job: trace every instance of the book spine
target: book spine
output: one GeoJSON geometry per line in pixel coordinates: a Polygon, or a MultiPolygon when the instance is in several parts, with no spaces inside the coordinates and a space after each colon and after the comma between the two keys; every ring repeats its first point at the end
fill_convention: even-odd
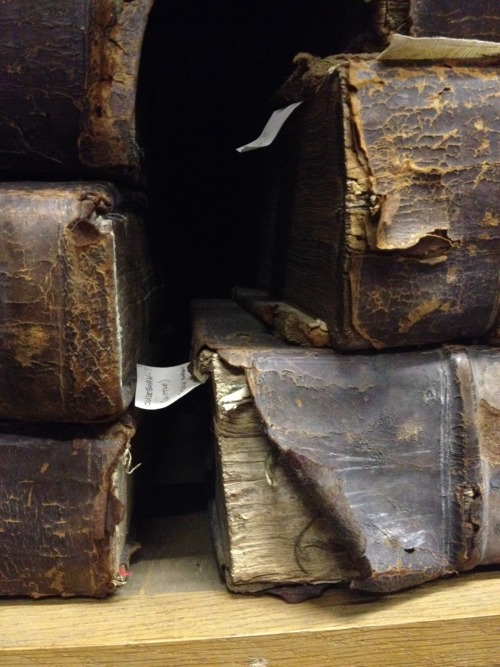
{"type": "Polygon", "coordinates": [[[377,0],[374,17],[376,33],[383,38],[394,32],[410,35],[416,37],[444,37],[496,41],[500,40],[500,19],[497,0],[478,0],[472,3],[467,0],[377,0]]]}
{"type": "Polygon", "coordinates": [[[0,248],[0,403],[0,419],[85,422],[117,418],[126,408],[133,397],[136,363],[147,353],[151,299],[154,292],[153,270],[147,253],[143,223],[117,189],[107,184],[90,182],[69,184],[5,184],[0,187],[0,230],[4,241],[0,248]]]}
{"type": "Polygon", "coordinates": [[[80,596],[103,597],[114,591],[121,581],[120,565],[126,562],[126,541],[129,494],[128,488],[129,477],[119,470],[127,468],[130,442],[136,428],[131,415],[124,415],[120,421],[107,425],[82,426],[75,425],[0,423],[0,522],[2,538],[0,542],[0,595],[40,597],[47,596],[80,596]]]}
{"type": "Polygon", "coordinates": [[[108,0],[87,0],[80,2],[58,0],[48,3],[27,1],[0,3],[0,11],[2,59],[0,65],[0,159],[1,169],[10,177],[59,175],[65,179],[80,177],[103,177],[135,182],[140,179],[140,154],[135,123],[135,110],[140,52],[148,16],[153,0],[135,0],[131,2],[108,0]]]}
{"type": "MultiPolygon", "coordinates": [[[[395,347],[436,343],[457,339],[495,336],[499,325],[498,269],[496,260],[500,246],[495,210],[497,171],[495,134],[498,122],[497,70],[496,66],[388,65],[371,57],[347,56],[333,64],[327,60],[318,83],[318,63],[312,59],[313,97],[305,101],[297,125],[283,128],[295,156],[294,184],[285,204],[276,210],[274,278],[268,298],[281,300],[327,325],[332,347],[343,350],[395,347]],[[458,287],[462,276],[468,276],[467,290],[458,287]]],[[[311,86],[304,85],[308,97],[311,86]]]]}

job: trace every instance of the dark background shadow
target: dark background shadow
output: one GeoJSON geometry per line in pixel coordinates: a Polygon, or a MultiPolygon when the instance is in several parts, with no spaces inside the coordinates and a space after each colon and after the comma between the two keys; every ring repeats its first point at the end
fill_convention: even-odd
{"type": "MultiPolygon", "coordinates": [[[[164,312],[169,328],[161,366],[184,363],[189,357],[190,337],[189,304],[193,298],[228,298],[234,285],[252,286],[256,285],[260,206],[264,185],[265,149],[242,155],[235,148],[258,137],[270,115],[269,98],[293,71],[293,57],[302,50],[322,57],[344,51],[352,38],[366,29],[371,8],[364,0],[236,0],[155,0],[143,46],[138,102],[138,122],[144,145],[151,206],[150,233],[159,268],[165,284],[164,312]]],[[[207,398],[200,393],[159,413],[145,415],[142,431],[149,442],[145,464],[137,476],[143,482],[139,504],[147,511],[172,511],[172,496],[177,498],[176,508],[204,503],[208,485],[199,485],[200,467],[205,465],[209,420],[199,403],[207,398]],[[178,453],[183,437],[193,472],[192,482],[185,475],[183,487],[169,485],[165,471],[173,466],[183,466],[178,453]],[[192,427],[184,434],[180,425],[194,423],[204,424],[195,447],[191,440],[197,437],[192,427]]]]}

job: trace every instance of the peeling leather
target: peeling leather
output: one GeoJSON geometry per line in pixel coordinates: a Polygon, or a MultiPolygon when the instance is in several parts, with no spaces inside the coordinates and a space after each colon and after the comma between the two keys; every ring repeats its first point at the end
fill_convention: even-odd
{"type": "Polygon", "coordinates": [[[233,291],[233,298],[279,336],[293,344],[317,347],[330,347],[330,339],[326,324],[320,320],[311,318],[295,308],[281,302],[273,302],[268,300],[265,292],[236,287],[233,291]]]}
{"type": "Polygon", "coordinates": [[[367,56],[339,56],[323,60],[302,54],[290,82],[281,87],[282,100],[298,101],[301,87],[306,91],[306,99],[294,124],[282,128],[281,145],[293,164],[286,167],[293,177],[287,191],[283,184],[273,198],[279,203],[266,226],[274,226],[274,245],[263,252],[262,265],[275,267],[260,286],[268,292],[270,299],[282,301],[326,323],[332,348],[348,350],[418,345],[470,338],[497,339],[500,326],[499,280],[500,229],[498,209],[499,149],[498,69],[493,67],[398,64],[387,65],[367,56]]]}
{"type": "Polygon", "coordinates": [[[231,303],[194,303],[196,344],[193,352],[209,348],[244,372],[264,429],[284,465],[298,480],[323,517],[343,535],[343,544],[360,575],[351,582],[352,587],[378,592],[389,592],[482,565],[500,563],[500,409],[500,350],[495,348],[454,346],[420,351],[343,355],[327,350],[281,346],[253,318],[231,303]],[[230,340],[231,320],[236,323],[238,334],[230,340]]]}
{"type": "MultiPolygon", "coordinates": [[[[496,517],[500,506],[488,507],[480,471],[481,461],[476,423],[478,405],[472,405],[468,351],[464,348],[418,353],[410,360],[410,353],[355,358],[314,356],[256,355],[247,375],[254,399],[269,437],[282,454],[284,462],[303,484],[305,491],[316,501],[319,511],[343,534],[345,548],[360,572],[359,578],[352,582],[353,587],[384,592],[410,586],[454,572],[471,569],[484,562],[483,555],[491,552],[482,542],[489,511],[496,517]],[[360,390],[356,386],[366,366],[380,379],[371,389],[360,390]],[[351,385],[347,390],[338,386],[336,376],[349,376],[351,385]],[[419,425],[414,438],[406,436],[415,420],[419,425]]],[[[498,438],[500,423],[498,417],[494,426],[498,438]]]]}

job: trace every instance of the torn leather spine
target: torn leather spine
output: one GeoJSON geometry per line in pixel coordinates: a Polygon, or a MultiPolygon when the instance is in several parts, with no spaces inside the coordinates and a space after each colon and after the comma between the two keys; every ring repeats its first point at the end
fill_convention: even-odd
{"type": "MultiPolygon", "coordinates": [[[[490,336],[499,339],[498,257],[500,250],[497,186],[500,162],[498,141],[499,103],[496,67],[450,66],[443,64],[390,64],[365,56],[340,56],[323,60],[301,55],[297,62],[297,71],[280,91],[282,101],[295,102],[304,90],[304,102],[291,124],[283,126],[277,151],[289,156],[283,179],[273,178],[273,209],[264,224],[273,230],[263,235],[272,241],[261,252],[261,287],[269,298],[301,310],[305,316],[326,323],[332,347],[343,350],[395,347],[490,336]]],[[[276,160],[278,170],[285,161],[276,160]]]]}
{"type": "Polygon", "coordinates": [[[215,438],[215,462],[216,474],[215,497],[211,510],[211,527],[219,569],[228,588],[234,592],[251,593],[273,590],[286,600],[309,597],[317,593],[319,587],[352,578],[355,572],[336,531],[320,515],[312,501],[301,493],[299,481],[280,464],[278,452],[266,436],[249,388],[245,370],[255,350],[269,351],[282,349],[283,343],[267,332],[262,325],[233,303],[222,300],[196,301],[193,305],[193,373],[199,380],[209,380],[213,391],[213,430],[215,438]]]}
{"type": "MultiPolygon", "coordinates": [[[[328,532],[326,541],[343,551],[344,569],[338,577],[356,588],[379,592],[398,590],[486,564],[499,563],[500,497],[498,493],[500,438],[500,351],[495,348],[455,346],[418,351],[347,355],[279,344],[265,330],[257,331],[252,317],[248,316],[246,338],[243,334],[244,318],[235,306],[218,304],[224,317],[217,319],[216,310],[206,311],[202,303],[195,305],[196,358],[205,350],[217,358],[217,365],[228,368],[246,382],[250,395],[244,404],[256,410],[260,419],[251,421],[274,456],[275,463],[306,506],[315,508],[328,532]],[[228,325],[231,311],[240,333],[228,346],[228,325]]],[[[218,507],[227,519],[234,507],[233,480],[223,456],[220,460],[224,503],[218,507]]],[[[240,504],[240,523],[246,512],[257,512],[258,505],[247,497],[248,505],[240,504]]],[[[228,455],[238,464],[239,441],[232,439],[228,455]]],[[[263,460],[251,473],[252,484],[257,477],[266,478],[263,460]]],[[[247,550],[242,522],[239,551],[247,550]]],[[[215,392],[224,392],[213,367],[215,392]]],[[[269,500],[266,505],[266,523],[274,508],[269,500]]],[[[231,571],[230,536],[226,560],[231,571]]],[[[307,571],[302,582],[314,580],[307,571]]]]}

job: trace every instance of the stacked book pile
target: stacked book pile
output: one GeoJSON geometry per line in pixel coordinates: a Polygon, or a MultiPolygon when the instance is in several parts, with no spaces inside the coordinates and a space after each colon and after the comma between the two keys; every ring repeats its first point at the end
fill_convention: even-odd
{"type": "Polygon", "coordinates": [[[235,289],[234,301],[193,303],[193,370],[200,380],[210,377],[214,388],[214,427],[217,443],[218,484],[213,519],[220,568],[230,589],[237,591],[277,590],[289,597],[309,596],[332,582],[349,582],[353,587],[379,592],[396,590],[500,560],[500,352],[497,347],[500,331],[500,212],[498,186],[500,172],[498,64],[499,17],[493,2],[468,2],[374,2],[373,41],[380,49],[368,54],[343,54],[322,59],[299,53],[294,73],[275,96],[276,109],[299,102],[270,148],[270,192],[264,214],[259,289],[235,289]]]}
{"type": "MultiPolygon", "coordinates": [[[[499,123],[498,66],[500,62],[498,0],[478,0],[472,8],[463,0],[372,0],[372,29],[352,42],[352,52],[323,58],[298,53],[294,72],[272,99],[275,110],[296,106],[269,149],[269,190],[262,222],[262,246],[255,289],[235,289],[233,299],[194,301],[191,372],[212,384],[217,480],[211,519],[219,566],[229,589],[239,592],[271,591],[293,601],[313,596],[335,582],[374,592],[394,591],[475,567],[500,563],[500,356],[500,324],[499,123]]],[[[149,363],[158,282],[151,255],[144,159],[136,126],[136,99],[141,48],[152,0],[54,0],[0,1],[0,238],[0,596],[107,596],[128,578],[132,453],[138,422],[133,404],[137,363],[149,363]]]]}
{"type": "Polygon", "coordinates": [[[152,0],[70,2],[57,0],[49,3],[29,2],[0,3],[2,59],[0,65],[0,174],[0,354],[0,595],[83,595],[101,597],[113,591],[126,577],[127,531],[130,503],[130,447],[137,423],[129,407],[134,394],[136,363],[149,353],[149,327],[155,279],[147,245],[141,155],[136,135],[135,107],[140,48],[152,0]]]}

